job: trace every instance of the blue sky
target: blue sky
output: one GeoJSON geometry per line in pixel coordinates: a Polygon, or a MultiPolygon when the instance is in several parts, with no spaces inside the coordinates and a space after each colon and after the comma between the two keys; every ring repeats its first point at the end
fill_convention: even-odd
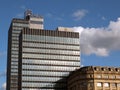
{"type": "Polygon", "coordinates": [[[81,64],[84,66],[92,65],[99,66],[112,66],[119,67],[120,65],[120,37],[120,10],[119,12],[120,4],[120,0],[69,0],[16,0],[1,0],[0,3],[0,12],[1,10],[0,19],[0,69],[0,90],[4,90],[6,78],[6,73],[7,51],[7,37],[8,31],[12,18],[16,17],[17,18],[23,18],[24,16],[24,12],[27,8],[32,10],[34,14],[38,14],[43,16],[44,18],[44,28],[47,29],[51,29],[49,30],[55,29],[59,26],[70,27],[74,29],[74,31],[76,31],[80,32],[81,40],[81,64]]]}

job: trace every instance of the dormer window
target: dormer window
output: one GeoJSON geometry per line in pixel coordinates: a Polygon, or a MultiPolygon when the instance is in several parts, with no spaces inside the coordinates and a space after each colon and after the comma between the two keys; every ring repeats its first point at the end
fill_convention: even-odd
{"type": "Polygon", "coordinates": [[[101,68],[102,71],[105,71],[105,68],[101,68]]]}
{"type": "Polygon", "coordinates": [[[95,66],[94,70],[97,70],[95,66]]]}

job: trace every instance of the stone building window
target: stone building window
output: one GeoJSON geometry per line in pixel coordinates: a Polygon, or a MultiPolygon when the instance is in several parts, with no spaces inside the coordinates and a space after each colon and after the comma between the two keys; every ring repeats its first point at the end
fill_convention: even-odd
{"type": "Polygon", "coordinates": [[[114,74],[113,76],[110,76],[110,78],[115,79],[115,78],[114,74]]]}
{"type": "Polygon", "coordinates": [[[114,70],[119,71],[119,69],[117,68],[114,70]]]}
{"type": "Polygon", "coordinates": [[[111,85],[112,87],[116,87],[116,83],[112,83],[111,85]]]}
{"type": "Polygon", "coordinates": [[[108,75],[104,75],[103,77],[105,78],[109,78],[108,75]]]}
{"type": "Polygon", "coordinates": [[[104,83],[104,87],[109,87],[109,83],[104,83]]]}
{"type": "Polygon", "coordinates": [[[102,71],[104,71],[104,68],[101,68],[102,71]]]}
{"type": "Polygon", "coordinates": [[[88,85],[89,87],[93,87],[93,83],[91,82],[89,82],[88,85]]]}
{"type": "Polygon", "coordinates": [[[97,75],[97,78],[101,78],[102,76],[101,75],[97,75]]]}
{"type": "Polygon", "coordinates": [[[102,87],[102,83],[100,82],[98,82],[97,85],[97,87],[102,87]]]}
{"type": "Polygon", "coordinates": [[[115,77],[119,79],[120,79],[120,76],[115,77]]]}
{"type": "Polygon", "coordinates": [[[89,75],[90,78],[93,78],[93,75],[89,75]]]}
{"type": "Polygon", "coordinates": [[[109,71],[113,71],[113,69],[112,68],[108,68],[109,71]]]}
{"type": "Polygon", "coordinates": [[[117,87],[120,87],[120,83],[119,84],[118,82],[117,87]]]}
{"type": "Polygon", "coordinates": [[[94,66],[94,70],[97,71],[100,69],[96,67],[95,68],[94,66]]]}
{"type": "Polygon", "coordinates": [[[96,70],[96,67],[93,69],[96,70]]]}

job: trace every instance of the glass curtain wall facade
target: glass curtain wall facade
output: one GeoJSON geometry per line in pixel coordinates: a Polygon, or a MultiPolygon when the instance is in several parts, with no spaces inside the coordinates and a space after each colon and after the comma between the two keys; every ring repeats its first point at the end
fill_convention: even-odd
{"type": "Polygon", "coordinates": [[[73,32],[56,31],[31,29],[25,28],[22,32],[20,36],[20,52],[19,56],[20,60],[19,67],[19,79],[20,77],[19,86],[19,90],[67,90],[67,77],[69,73],[70,72],[80,67],[80,48],[79,37],[79,33],[73,32]]]}
{"type": "Polygon", "coordinates": [[[7,65],[8,63],[7,68],[7,90],[18,90],[18,67],[19,53],[19,35],[21,31],[23,28],[24,27],[28,27],[28,21],[26,21],[23,19],[13,19],[9,30],[8,37],[8,60],[7,65]]]}

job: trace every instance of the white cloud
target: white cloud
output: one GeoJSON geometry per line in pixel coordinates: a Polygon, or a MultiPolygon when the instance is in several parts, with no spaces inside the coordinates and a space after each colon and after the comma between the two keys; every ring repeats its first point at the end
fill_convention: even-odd
{"type": "Polygon", "coordinates": [[[116,21],[111,21],[108,28],[112,30],[114,29],[114,32],[117,32],[115,33],[120,32],[120,18],[117,18],[119,19],[115,22],[116,21]]]}
{"type": "Polygon", "coordinates": [[[1,86],[0,90],[6,90],[6,83],[5,83],[1,86]]]}
{"type": "Polygon", "coordinates": [[[100,56],[108,56],[111,51],[116,50],[120,50],[120,19],[119,17],[117,21],[110,21],[110,25],[109,23],[108,27],[94,28],[85,28],[81,26],[77,27],[74,27],[72,28],[76,31],[74,32],[79,32],[80,34],[81,51],[84,54],[89,55],[94,54],[100,56]]]}
{"type": "Polygon", "coordinates": [[[78,10],[74,12],[72,16],[76,19],[74,20],[80,20],[89,12],[87,10],[81,9],[83,10],[78,10]]]}

